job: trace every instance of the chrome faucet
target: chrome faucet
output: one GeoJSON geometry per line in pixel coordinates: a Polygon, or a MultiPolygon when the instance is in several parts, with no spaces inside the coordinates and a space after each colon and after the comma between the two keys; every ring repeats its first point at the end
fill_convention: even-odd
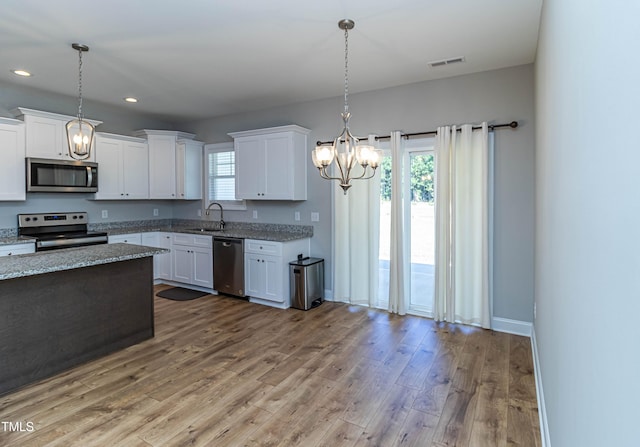
{"type": "Polygon", "coordinates": [[[220,212],[219,229],[224,231],[225,223],[223,219],[223,208],[221,204],[216,202],[211,202],[208,206],[205,211],[205,215],[208,216],[210,215],[210,209],[213,205],[217,205],[220,209],[220,212]]]}

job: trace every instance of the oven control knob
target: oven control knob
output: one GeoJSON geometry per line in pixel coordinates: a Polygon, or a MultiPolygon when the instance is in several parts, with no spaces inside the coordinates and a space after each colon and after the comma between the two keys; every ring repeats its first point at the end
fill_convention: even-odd
{"type": "Polygon", "coordinates": [[[77,217],[80,219],[83,219],[84,217],[85,216],[81,215],[77,217]]]}
{"type": "Polygon", "coordinates": [[[37,221],[38,219],[38,217],[33,217],[33,221],[37,221]]]}
{"type": "Polygon", "coordinates": [[[79,216],[75,215],[73,217],[74,221],[76,219],[78,219],[78,217],[79,216]]]}
{"type": "Polygon", "coordinates": [[[27,222],[31,220],[31,218],[30,217],[26,217],[25,220],[26,222],[27,220],[27,222]]]}

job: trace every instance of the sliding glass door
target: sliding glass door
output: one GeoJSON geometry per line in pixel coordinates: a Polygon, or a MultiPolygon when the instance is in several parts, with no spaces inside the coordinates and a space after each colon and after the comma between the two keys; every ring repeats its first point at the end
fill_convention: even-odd
{"type": "Polygon", "coordinates": [[[408,312],[431,317],[434,289],[435,249],[435,209],[434,170],[435,162],[433,152],[419,149],[413,150],[409,148],[406,158],[409,169],[405,169],[404,196],[405,221],[409,227],[407,233],[410,239],[408,244],[410,265],[410,296],[408,304],[408,312]]]}
{"type": "Polygon", "coordinates": [[[416,140],[404,141],[403,160],[403,186],[402,196],[405,227],[400,234],[405,240],[390,240],[391,204],[391,156],[386,152],[381,166],[380,215],[379,287],[377,307],[386,309],[388,305],[389,289],[390,249],[391,244],[405,243],[408,248],[405,253],[404,266],[411,271],[407,276],[410,283],[406,285],[407,296],[407,309],[409,313],[431,317],[434,289],[435,252],[435,162],[432,138],[416,140]]]}

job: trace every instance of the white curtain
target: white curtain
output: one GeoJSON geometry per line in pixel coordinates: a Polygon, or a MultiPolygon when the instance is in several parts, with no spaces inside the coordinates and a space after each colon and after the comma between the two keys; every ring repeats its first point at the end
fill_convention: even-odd
{"type": "Polygon", "coordinates": [[[490,328],[489,291],[489,257],[488,166],[489,152],[488,127],[486,121],[480,130],[474,132],[471,125],[463,125],[458,135],[456,126],[438,127],[435,148],[437,164],[436,174],[436,252],[434,314],[436,320],[480,325],[485,328],[490,328]]]}
{"type": "Polygon", "coordinates": [[[390,232],[389,293],[389,312],[405,315],[407,307],[406,298],[407,300],[406,287],[409,282],[408,274],[410,269],[405,268],[405,256],[406,251],[404,232],[405,228],[402,192],[402,168],[403,164],[402,135],[400,131],[393,131],[390,138],[392,162],[391,179],[391,213],[390,232]]]}
{"type": "MultiPolygon", "coordinates": [[[[346,196],[336,181],[332,181],[334,208],[333,231],[334,239],[334,261],[333,266],[334,300],[354,304],[372,306],[377,301],[378,295],[379,220],[380,191],[380,176],[378,172],[371,180],[354,180],[346,196]]],[[[375,145],[375,135],[369,135],[369,144],[375,145]]]]}

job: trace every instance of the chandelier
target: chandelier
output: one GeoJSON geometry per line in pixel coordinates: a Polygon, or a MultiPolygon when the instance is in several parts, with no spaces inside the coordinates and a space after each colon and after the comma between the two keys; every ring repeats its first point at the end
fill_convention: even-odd
{"type": "Polygon", "coordinates": [[[312,160],[321,177],[328,180],[338,180],[341,187],[346,195],[351,185],[351,180],[368,179],[373,177],[382,157],[382,152],[369,145],[360,145],[357,137],[353,136],[349,128],[349,122],[351,115],[348,108],[348,31],[354,28],[356,22],[346,19],[338,21],[339,28],[344,30],[345,42],[344,99],[344,110],[341,114],[344,126],[341,134],[333,140],[333,144],[319,142],[312,154],[312,160]],[[340,175],[336,177],[329,174],[328,169],[335,160],[336,172],[340,175]],[[357,163],[360,167],[358,172],[354,176],[352,172],[357,163]]]}
{"type": "Polygon", "coordinates": [[[89,51],[89,47],[83,44],[73,43],[72,48],[78,51],[79,57],[78,99],[78,111],[77,118],[70,121],[66,124],[66,129],[68,144],[68,151],[71,158],[78,160],[84,160],[90,158],[94,134],[94,126],[83,119],[82,106],[82,53],[89,51]]]}

